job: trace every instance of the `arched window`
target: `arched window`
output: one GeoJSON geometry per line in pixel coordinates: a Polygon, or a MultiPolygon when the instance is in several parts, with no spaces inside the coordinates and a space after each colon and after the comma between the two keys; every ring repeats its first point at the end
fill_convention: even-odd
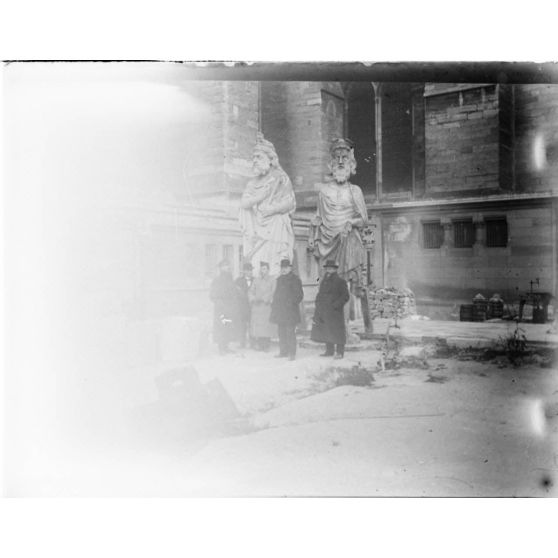
{"type": "Polygon", "coordinates": [[[364,194],[376,194],[376,139],[375,94],[373,86],[370,82],[351,82],[345,86],[347,109],[347,135],[355,144],[355,157],[357,161],[357,173],[354,178],[354,182],[362,188],[364,194]]]}
{"type": "Polygon", "coordinates": [[[413,181],[413,122],[412,83],[383,83],[381,88],[382,126],[382,193],[385,195],[406,193],[412,191],[413,181]]]}
{"type": "Polygon", "coordinates": [[[348,82],[344,87],[346,102],[346,135],[355,142],[355,156],[357,160],[357,174],[354,182],[362,187],[364,194],[375,195],[378,199],[405,196],[423,197],[424,191],[424,83],[390,83],[348,82]]]}

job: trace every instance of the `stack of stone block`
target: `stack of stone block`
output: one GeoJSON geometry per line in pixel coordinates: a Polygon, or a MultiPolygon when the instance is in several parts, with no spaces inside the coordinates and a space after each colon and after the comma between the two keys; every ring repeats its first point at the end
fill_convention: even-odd
{"type": "Polygon", "coordinates": [[[368,291],[368,296],[370,315],[371,319],[380,318],[402,318],[416,314],[416,306],[414,294],[410,289],[399,289],[392,287],[386,287],[368,291]]]}

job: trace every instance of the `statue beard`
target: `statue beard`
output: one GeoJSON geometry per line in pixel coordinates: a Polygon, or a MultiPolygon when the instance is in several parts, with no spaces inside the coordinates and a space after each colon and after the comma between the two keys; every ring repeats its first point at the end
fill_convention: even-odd
{"type": "Polygon", "coordinates": [[[351,175],[351,171],[349,166],[344,165],[335,165],[332,170],[332,174],[334,178],[337,183],[344,183],[348,181],[351,175]]]}
{"type": "Polygon", "coordinates": [[[252,170],[254,174],[254,175],[258,177],[267,175],[271,169],[271,165],[261,165],[257,163],[253,165],[252,170]]]}

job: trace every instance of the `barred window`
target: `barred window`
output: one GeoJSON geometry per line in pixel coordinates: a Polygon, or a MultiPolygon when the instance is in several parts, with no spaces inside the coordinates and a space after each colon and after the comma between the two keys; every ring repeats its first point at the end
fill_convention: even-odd
{"type": "Polygon", "coordinates": [[[492,218],[490,219],[485,219],[486,227],[486,247],[506,247],[508,239],[508,226],[505,218],[492,218]]]}
{"type": "Polygon", "coordinates": [[[222,249],[222,258],[223,260],[227,260],[231,266],[232,267],[233,266],[234,258],[234,247],[231,245],[224,245],[222,249]]]}
{"type": "Polygon", "coordinates": [[[454,246],[459,248],[468,247],[472,247],[474,243],[475,237],[475,232],[472,220],[461,220],[453,222],[454,236],[454,246]]]}
{"type": "Polygon", "coordinates": [[[440,248],[443,242],[443,229],[440,221],[433,222],[423,222],[423,240],[424,248],[433,249],[440,248]]]}

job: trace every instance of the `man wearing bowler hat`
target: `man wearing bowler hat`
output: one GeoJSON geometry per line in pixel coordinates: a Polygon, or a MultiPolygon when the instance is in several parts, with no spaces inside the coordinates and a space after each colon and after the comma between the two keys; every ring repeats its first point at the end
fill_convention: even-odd
{"type": "Polygon", "coordinates": [[[344,307],[350,297],[347,282],[337,274],[338,264],[333,260],[327,260],[324,265],[325,274],[321,280],[315,304],[315,310],[311,335],[312,340],[318,342],[326,342],[326,352],[319,356],[333,356],[337,359],[343,358],[346,340],[346,331],[344,315],[344,307]]]}
{"type": "Polygon", "coordinates": [[[285,357],[294,360],[296,353],[296,325],[301,321],[299,305],[303,299],[303,292],[302,283],[299,277],[293,273],[291,263],[287,258],[280,261],[280,275],[277,279],[275,291],[273,298],[271,309],[270,322],[278,324],[279,349],[279,353],[276,357],[285,357]]]}

